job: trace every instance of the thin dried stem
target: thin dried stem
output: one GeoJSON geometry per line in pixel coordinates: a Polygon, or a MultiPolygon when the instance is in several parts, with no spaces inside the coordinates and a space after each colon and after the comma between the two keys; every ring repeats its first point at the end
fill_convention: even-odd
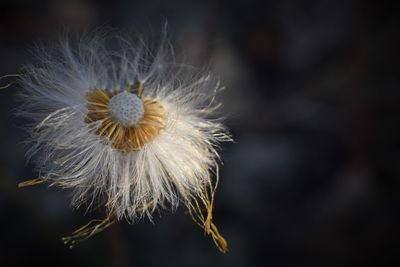
{"type": "Polygon", "coordinates": [[[27,187],[27,186],[31,186],[44,183],[48,181],[47,180],[43,178],[35,178],[37,179],[33,179],[26,181],[18,183],[18,188],[27,187]]]}
{"type": "Polygon", "coordinates": [[[186,204],[190,215],[195,223],[204,229],[205,234],[211,235],[215,244],[221,253],[226,253],[228,250],[228,245],[226,240],[222,236],[219,232],[217,227],[212,221],[212,216],[214,196],[219,182],[219,168],[216,164],[216,180],[215,185],[204,186],[198,193],[198,198],[199,199],[194,198],[186,204]],[[200,205],[198,199],[201,200],[201,202],[204,206],[203,209],[200,205]]]}
{"type": "MultiPolygon", "coordinates": [[[[62,237],[64,244],[69,246],[70,250],[77,245],[99,233],[105,230],[111,226],[118,221],[116,217],[111,215],[106,218],[102,220],[96,219],[89,221],[88,223],[74,231],[70,236],[62,237]]],[[[144,205],[136,210],[138,212],[142,212],[153,206],[152,202],[144,205]]]]}
{"type": "Polygon", "coordinates": [[[71,236],[63,237],[62,239],[64,243],[64,244],[69,245],[70,250],[71,249],[75,246],[88,239],[96,234],[101,232],[103,231],[112,225],[117,222],[117,220],[111,217],[107,217],[106,219],[102,220],[94,219],[96,220],[91,220],[90,222],[73,232],[71,236]]]}

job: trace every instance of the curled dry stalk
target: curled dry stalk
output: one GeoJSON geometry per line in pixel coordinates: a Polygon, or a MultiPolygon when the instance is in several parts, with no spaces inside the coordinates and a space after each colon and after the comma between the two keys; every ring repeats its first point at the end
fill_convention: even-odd
{"type": "Polygon", "coordinates": [[[62,241],[63,241],[65,245],[68,245],[70,249],[71,249],[82,242],[103,231],[112,225],[117,222],[117,220],[111,216],[109,216],[103,220],[97,219],[92,220],[83,226],[73,232],[70,236],[62,237],[62,241]]]}
{"type": "MultiPolygon", "coordinates": [[[[91,220],[90,222],[76,230],[69,236],[63,237],[62,239],[65,245],[69,245],[71,249],[75,246],[101,232],[105,230],[109,227],[118,222],[117,218],[113,215],[109,215],[108,217],[102,220],[98,219],[91,220]]],[[[137,209],[137,212],[142,212],[152,207],[152,203],[149,203],[137,209]]]]}
{"type": "Polygon", "coordinates": [[[195,223],[199,226],[204,229],[204,233],[211,236],[215,244],[220,252],[225,253],[228,251],[228,246],[227,242],[224,238],[219,232],[217,227],[212,221],[213,217],[212,213],[213,209],[214,196],[219,182],[219,168],[216,164],[216,181],[214,185],[204,185],[198,193],[198,198],[192,198],[190,202],[187,203],[188,212],[195,223]]]}
{"type": "MultiPolygon", "coordinates": [[[[67,244],[71,249],[82,242],[103,231],[118,221],[111,216],[109,216],[103,220],[99,219],[95,219],[90,221],[86,224],[73,232],[70,236],[62,237],[62,240],[66,246],[67,244]]],[[[37,178],[18,183],[18,188],[21,188],[35,185],[40,184],[47,182],[46,178],[37,178]]]]}

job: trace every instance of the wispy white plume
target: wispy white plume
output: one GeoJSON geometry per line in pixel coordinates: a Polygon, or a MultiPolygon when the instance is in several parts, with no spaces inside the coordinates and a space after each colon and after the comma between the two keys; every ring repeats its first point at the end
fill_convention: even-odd
{"type": "Polygon", "coordinates": [[[71,189],[73,206],[91,208],[105,207],[106,212],[119,220],[125,218],[132,222],[146,214],[149,218],[157,208],[168,208],[175,210],[181,201],[189,207],[193,199],[204,199],[204,190],[213,188],[212,173],[216,170],[219,159],[217,148],[220,143],[231,140],[217,113],[219,105],[215,98],[221,88],[218,82],[205,70],[188,66],[175,61],[173,50],[165,37],[155,49],[149,48],[148,44],[140,38],[124,38],[119,35],[108,33],[88,34],[73,41],[66,36],[56,45],[37,48],[37,61],[34,65],[25,67],[26,74],[21,79],[22,90],[20,96],[23,102],[19,113],[31,120],[28,142],[30,146],[27,156],[35,162],[39,175],[52,185],[71,189]],[[152,139],[147,141],[138,149],[125,150],[117,149],[111,137],[99,134],[103,126],[100,120],[88,122],[88,92],[94,88],[104,90],[110,97],[131,87],[134,92],[140,85],[144,87],[140,99],[151,99],[160,104],[165,112],[163,119],[163,126],[152,139]]]}

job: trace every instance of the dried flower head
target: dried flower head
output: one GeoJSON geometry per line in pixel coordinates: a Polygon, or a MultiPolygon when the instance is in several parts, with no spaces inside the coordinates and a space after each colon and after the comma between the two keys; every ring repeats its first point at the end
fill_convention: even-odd
{"type": "Polygon", "coordinates": [[[142,40],[130,41],[112,34],[81,37],[75,46],[66,37],[55,47],[38,50],[38,65],[26,67],[26,74],[21,78],[23,103],[20,113],[31,120],[28,157],[34,159],[40,178],[19,184],[23,186],[44,182],[72,190],[72,203],[74,207],[104,208],[108,217],[99,223],[91,222],[64,240],[72,246],[115,222],[124,219],[133,221],[146,215],[150,218],[152,213],[159,208],[176,209],[180,203],[186,205],[192,217],[207,233],[212,235],[217,246],[224,253],[228,246],[212,222],[213,200],[218,178],[218,153],[216,149],[220,142],[231,140],[215,112],[219,105],[215,100],[216,93],[221,89],[217,81],[203,71],[174,62],[171,46],[164,39],[158,49],[151,49],[142,40]],[[105,43],[111,39],[118,49],[109,50],[105,43]],[[211,174],[216,174],[214,182],[211,174]]]}

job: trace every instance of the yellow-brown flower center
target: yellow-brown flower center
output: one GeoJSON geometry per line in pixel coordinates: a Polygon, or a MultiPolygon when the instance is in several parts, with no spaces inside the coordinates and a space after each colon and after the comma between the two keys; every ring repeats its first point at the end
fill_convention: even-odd
{"type": "MultiPolygon", "coordinates": [[[[119,150],[127,152],[138,150],[150,141],[154,139],[165,126],[166,112],[160,102],[155,99],[140,96],[142,88],[139,87],[138,96],[142,104],[143,109],[138,116],[124,113],[131,110],[121,106],[121,110],[115,107],[115,101],[117,104],[121,100],[113,101],[110,111],[110,102],[113,97],[121,98],[125,93],[108,91],[108,90],[94,88],[89,90],[86,95],[87,103],[87,109],[86,122],[89,123],[100,121],[102,125],[95,131],[98,135],[109,139],[112,147],[119,150]],[[133,125],[129,123],[129,118],[132,118],[133,125]],[[121,114],[121,119],[117,116],[121,114]]],[[[130,94],[130,86],[127,93],[130,94]]],[[[128,99],[132,98],[128,94],[128,99]]],[[[121,103],[126,103],[122,101],[121,103]]]]}

